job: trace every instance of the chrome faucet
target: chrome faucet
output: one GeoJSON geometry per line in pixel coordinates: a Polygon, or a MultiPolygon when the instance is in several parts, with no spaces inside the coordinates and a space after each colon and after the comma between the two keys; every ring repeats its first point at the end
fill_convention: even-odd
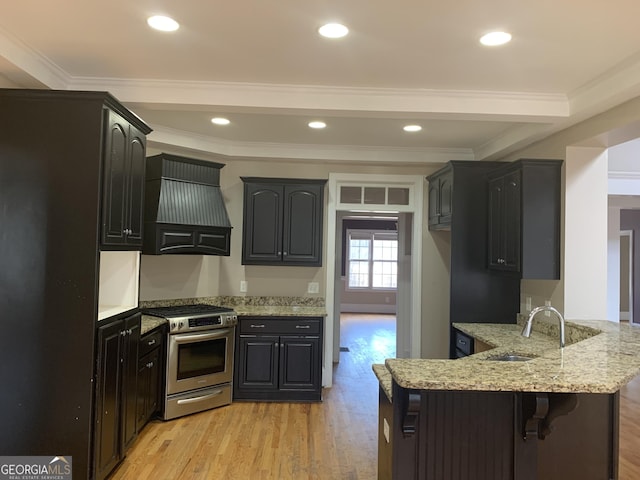
{"type": "Polygon", "coordinates": [[[565,344],[565,322],[564,318],[560,312],[552,306],[548,305],[545,305],[534,308],[530,313],[522,331],[522,336],[526,337],[530,337],[532,326],[533,319],[536,314],[542,311],[549,311],[555,313],[555,314],[559,320],[559,327],[560,333],[559,337],[560,343],[560,349],[564,348],[565,344]]]}

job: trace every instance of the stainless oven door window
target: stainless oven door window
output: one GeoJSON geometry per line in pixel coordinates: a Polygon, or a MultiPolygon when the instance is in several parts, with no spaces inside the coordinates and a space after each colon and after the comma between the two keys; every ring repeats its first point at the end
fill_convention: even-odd
{"type": "Polygon", "coordinates": [[[232,372],[234,336],[234,328],[214,330],[197,333],[176,334],[169,337],[169,351],[167,367],[168,394],[178,393],[198,388],[232,382],[232,372]]]}

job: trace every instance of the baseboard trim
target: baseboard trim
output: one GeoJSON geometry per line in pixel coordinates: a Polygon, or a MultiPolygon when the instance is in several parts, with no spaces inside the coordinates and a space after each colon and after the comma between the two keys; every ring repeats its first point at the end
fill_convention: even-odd
{"type": "Polygon", "coordinates": [[[347,313],[375,313],[396,314],[396,304],[340,304],[340,312],[347,313]]]}

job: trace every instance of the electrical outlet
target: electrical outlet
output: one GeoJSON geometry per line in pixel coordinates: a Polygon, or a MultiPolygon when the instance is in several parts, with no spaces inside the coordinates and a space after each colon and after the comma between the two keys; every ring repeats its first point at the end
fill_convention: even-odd
{"type": "Polygon", "coordinates": [[[525,308],[527,312],[531,312],[532,308],[532,298],[529,296],[527,296],[525,302],[525,308]]]}
{"type": "Polygon", "coordinates": [[[244,281],[240,281],[240,292],[244,293],[248,292],[247,291],[248,286],[247,281],[242,280],[244,281]]]}
{"type": "MultiPolygon", "coordinates": [[[[551,316],[551,312],[549,311],[545,311],[544,313],[546,317],[550,317],[551,316]]],[[[550,300],[546,300],[545,302],[545,306],[551,306],[551,302],[550,300]]]]}
{"type": "Polygon", "coordinates": [[[312,294],[316,294],[319,293],[319,283],[317,282],[309,282],[308,285],[308,293],[312,294]]]}

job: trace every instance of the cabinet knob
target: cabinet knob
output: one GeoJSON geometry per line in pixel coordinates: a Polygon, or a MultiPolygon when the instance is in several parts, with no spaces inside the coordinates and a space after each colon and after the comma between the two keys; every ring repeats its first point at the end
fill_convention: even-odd
{"type": "Polygon", "coordinates": [[[276,341],[275,346],[277,349],[279,346],[279,345],[276,341]]]}
{"type": "Polygon", "coordinates": [[[146,364],[147,369],[148,368],[152,368],[154,364],[154,362],[150,362],[146,364]]]}
{"type": "Polygon", "coordinates": [[[283,256],[287,256],[289,254],[287,252],[283,252],[283,256]]]}

